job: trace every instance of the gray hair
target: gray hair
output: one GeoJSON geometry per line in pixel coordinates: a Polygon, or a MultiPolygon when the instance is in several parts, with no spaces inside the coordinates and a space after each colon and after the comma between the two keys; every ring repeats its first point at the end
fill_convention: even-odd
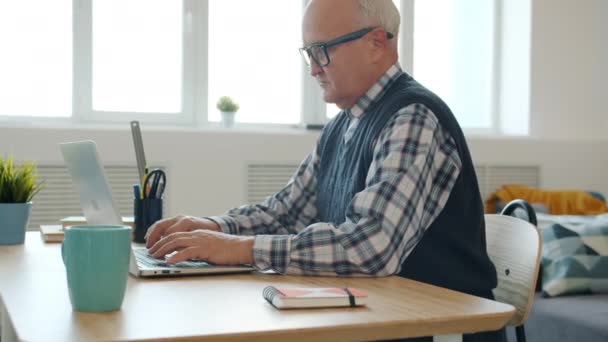
{"type": "Polygon", "coordinates": [[[400,23],[400,15],[398,10],[392,0],[357,0],[360,10],[361,18],[364,25],[375,26],[381,27],[388,32],[392,33],[394,36],[392,44],[396,44],[400,23]]]}

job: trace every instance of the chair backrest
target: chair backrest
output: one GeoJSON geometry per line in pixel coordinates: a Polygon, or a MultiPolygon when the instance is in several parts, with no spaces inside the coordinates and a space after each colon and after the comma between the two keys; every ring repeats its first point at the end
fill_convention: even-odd
{"type": "Polygon", "coordinates": [[[496,268],[498,280],[498,285],[493,291],[496,300],[513,305],[516,309],[516,313],[506,325],[519,326],[526,320],[533,301],[541,254],[541,248],[539,232],[534,225],[524,220],[510,216],[490,214],[485,214],[487,249],[489,256],[496,268]]]}

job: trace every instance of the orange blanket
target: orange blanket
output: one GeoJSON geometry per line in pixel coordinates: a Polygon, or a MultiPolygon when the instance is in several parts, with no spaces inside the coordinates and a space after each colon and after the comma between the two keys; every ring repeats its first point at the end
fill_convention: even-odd
{"type": "Polygon", "coordinates": [[[486,213],[496,213],[496,200],[505,204],[514,199],[523,199],[530,203],[543,203],[548,209],[550,214],[585,215],[594,215],[608,212],[608,208],[605,203],[586,192],[573,190],[561,191],[548,191],[516,185],[507,185],[502,187],[490,195],[485,201],[485,207],[486,213]]]}

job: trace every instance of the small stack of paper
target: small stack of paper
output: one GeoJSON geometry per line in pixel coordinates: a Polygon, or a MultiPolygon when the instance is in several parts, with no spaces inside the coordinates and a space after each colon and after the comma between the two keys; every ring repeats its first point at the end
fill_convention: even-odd
{"type": "Polygon", "coordinates": [[[64,237],[64,232],[61,225],[41,225],[40,228],[41,236],[44,242],[62,242],[64,237]]]}

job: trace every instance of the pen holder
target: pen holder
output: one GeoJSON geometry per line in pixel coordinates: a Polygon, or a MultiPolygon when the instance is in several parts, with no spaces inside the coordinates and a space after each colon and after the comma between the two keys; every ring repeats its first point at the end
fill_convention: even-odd
{"type": "Polygon", "coordinates": [[[162,199],[156,198],[147,198],[143,199],[134,199],[134,235],[133,242],[144,243],[145,241],[145,236],[149,227],[162,218],[162,199]]]}

